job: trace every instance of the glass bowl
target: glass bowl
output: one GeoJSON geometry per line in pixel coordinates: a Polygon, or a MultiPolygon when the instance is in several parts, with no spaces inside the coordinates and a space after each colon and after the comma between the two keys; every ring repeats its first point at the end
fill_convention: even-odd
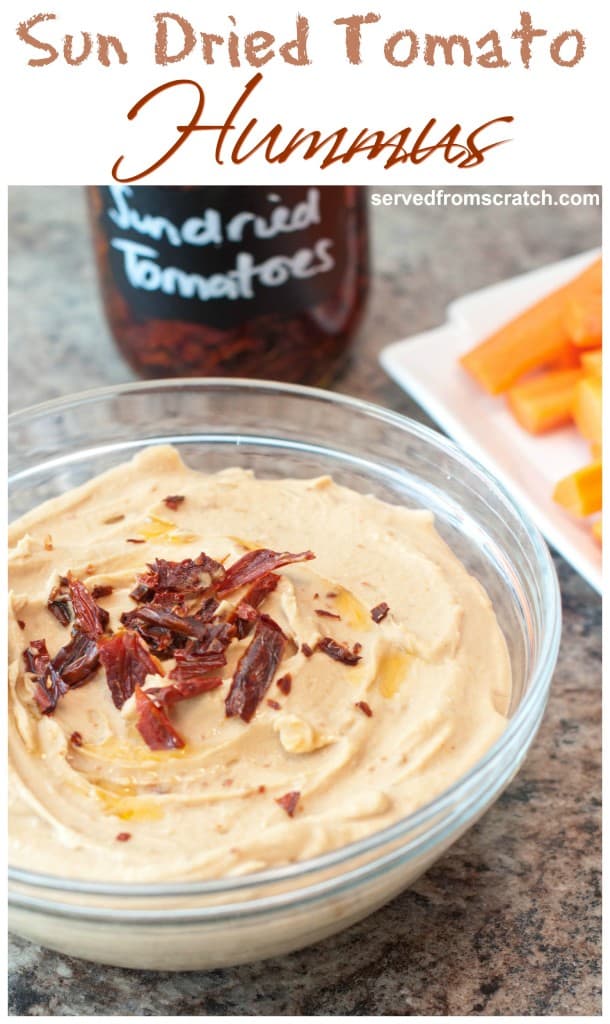
{"type": "Polygon", "coordinates": [[[196,883],[141,885],[80,881],[10,869],[10,926],[19,934],[67,954],[125,967],[173,970],[220,967],[282,954],[322,939],[367,915],[413,882],[494,802],[521,765],[541,721],[558,652],[561,623],[559,588],[549,552],[537,529],[506,493],[477,463],[440,434],[382,408],[329,392],[277,383],[229,379],[188,379],[131,384],[87,392],[15,413],[9,420],[9,510],[13,518],[126,459],[144,446],[171,441],[191,466],[210,471],[237,464],[266,477],[332,475],[339,483],[394,503],[432,510],[439,532],[489,594],[508,645],[514,678],[509,724],[498,740],[467,774],[430,803],[387,828],[317,858],[247,876],[196,883]]]}

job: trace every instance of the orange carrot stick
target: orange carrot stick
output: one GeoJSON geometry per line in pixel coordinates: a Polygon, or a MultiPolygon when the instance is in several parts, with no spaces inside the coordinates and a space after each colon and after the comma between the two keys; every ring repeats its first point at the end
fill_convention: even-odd
{"type": "Polygon", "coordinates": [[[582,436],[587,440],[601,445],[602,439],[602,381],[600,377],[586,376],[578,382],[576,386],[573,413],[575,423],[582,436]]]}
{"type": "Polygon", "coordinates": [[[462,365],[486,391],[494,395],[505,391],[527,372],[553,363],[566,356],[571,347],[571,336],[565,324],[566,303],[588,289],[594,263],[580,275],[524,311],[462,357],[460,361],[462,365]]]}
{"type": "Polygon", "coordinates": [[[580,355],[580,363],[584,370],[589,374],[595,376],[602,376],[602,350],[599,348],[582,351],[580,355]]]}
{"type": "Polygon", "coordinates": [[[574,345],[579,348],[598,348],[602,342],[602,267],[601,259],[594,262],[580,279],[580,286],[574,294],[567,297],[565,311],[565,323],[570,337],[574,345]]]}
{"type": "Polygon", "coordinates": [[[572,421],[576,385],[583,375],[582,370],[554,371],[535,377],[513,387],[507,393],[508,404],[513,414],[522,427],[532,434],[539,434],[572,421]]]}
{"type": "Polygon", "coordinates": [[[573,514],[579,516],[586,516],[599,511],[602,506],[602,467],[601,462],[594,462],[565,477],[557,483],[553,495],[553,499],[573,514]]]}

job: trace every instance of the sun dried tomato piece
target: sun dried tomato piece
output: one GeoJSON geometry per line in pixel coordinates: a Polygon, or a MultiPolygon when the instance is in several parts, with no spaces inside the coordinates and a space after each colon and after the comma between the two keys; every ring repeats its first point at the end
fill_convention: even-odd
{"type": "Polygon", "coordinates": [[[253,624],[258,616],[257,609],[268,595],[276,589],[281,577],[273,573],[267,573],[253,584],[230,617],[230,621],[235,623],[238,638],[242,639],[250,633],[253,624]]]}
{"type": "Polygon", "coordinates": [[[286,565],[309,560],[316,557],[310,550],[296,554],[285,552],[281,553],[266,549],[257,549],[248,552],[226,570],[224,577],[216,587],[216,593],[220,596],[224,596],[244,585],[252,583],[271,572],[286,565]]]}
{"type": "Polygon", "coordinates": [[[95,600],[109,596],[113,593],[114,588],[110,585],[97,585],[92,588],[91,595],[95,600]]]}
{"type": "Polygon", "coordinates": [[[68,587],[75,620],[80,630],[89,637],[93,639],[105,633],[109,620],[109,613],[96,603],[85,585],[80,581],[68,574],[68,587]]]}
{"type": "Polygon", "coordinates": [[[359,701],[354,704],[358,708],[368,717],[372,717],[373,713],[371,708],[369,704],[365,701],[359,701]]]}
{"type": "Polygon", "coordinates": [[[116,835],[116,841],[123,842],[129,841],[132,837],[132,834],[127,832],[121,832],[116,835]]]}
{"type": "Polygon", "coordinates": [[[176,652],[176,664],[169,674],[169,678],[175,680],[181,684],[196,683],[204,678],[211,669],[220,668],[226,664],[226,656],[223,650],[212,650],[207,652],[195,653],[188,653],[181,651],[176,652]]]}
{"type": "Polygon", "coordinates": [[[136,685],[134,689],[137,715],[136,727],[149,748],[153,750],[164,750],[179,749],[185,746],[184,741],[173,727],[163,709],[141,689],[140,685],[136,685]]]}
{"type": "Polygon", "coordinates": [[[70,737],[70,742],[73,746],[78,747],[82,747],[83,743],[83,739],[81,733],[77,731],[73,731],[70,737]]]}
{"type": "Polygon", "coordinates": [[[324,637],[318,641],[316,648],[322,651],[333,659],[346,665],[352,666],[357,664],[361,659],[359,652],[362,646],[356,643],[351,651],[348,646],[337,641],[330,637],[324,637]]]}
{"type": "Polygon", "coordinates": [[[288,673],[278,679],[276,684],[282,693],[287,696],[290,693],[292,685],[292,676],[288,673]]]}
{"type": "Polygon", "coordinates": [[[70,688],[51,663],[46,645],[46,641],[43,639],[32,641],[27,649],[23,652],[23,656],[27,672],[34,676],[34,680],[37,686],[34,692],[34,698],[42,714],[50,714],[55,708],[60,697],[70,688]]]}
{"type": "Polygon", "coordinates": [[[223,681],[221,677],[201,677],[188,680],[180,679],[176,682],[166,687],[150,688],[145,691],[147,695],[151,697],[157,702],[164,706],[169,706],[184,700],[189,699],[214,690],[221,686],[223,681]]]}
{"type": "Polygon", "coordinates": [[[305,657],[310,658],[314,652],[311,646],[308,643],[304,642],[301,645],[301,650],[305,657]]]}
{"type": "Polygon", "coordinates": [[[162,559],[157,559],[150,565],[151,573],[158,580],[155,589],[166,590],[171,590],[183,593],[196,593],[208,590],[218,581],[223,579],[225,574],[224,567],[218,562],[202,552],[196,559],[186,559],[180,562],[173,562],[162,559]]]}
{"type": "Polygon", "coordinates": [[[261,614],[258,620],[253,638],[237,665],[229,693],[225,701],[226,717],[240,716],[245,723],[250,721],[264,696],[272,680],[281,659],[286,639],[278,624],[267,615],[261,614]]]}
{"type": "Polygon", "coordinates": [[[62,583],[52,589],[47,602],[47,607],[61,625],[66,626],[71,623],[73,616],[73,609],[69,594],[62,583]]]}
{"type": "Polygon", "coordinates": [[[99,667],[99,651],[97,642],[75,627],[72,638],[69,643],[60,649],[51,662],[53,669],[59,673],[69,688],[80,686],[89,680],[99,667]]]}
{"type": "Polygon", "coordinates": [[[281,706],[280,703],[273,699],[267,699],[266,704],[274,710],[280,710],[281,706]]]}
{"type": "Polygon", "coordinates": [[[19,627],[22,631],[26,629],[26,625],[25,621],[21,619],[16,619],[17,623],[19,627]]]}
{"type": "Polygon", "coordinates": [[[300,791],[290,791],[275,801],[286,813],[289,817],[293,817],[300,798],[300,791]]]}
{"type": "Polygon", "coordinates": [[[134,692],[136,688],[143,685],[147,675],[163,675],[162,671],[136,633],[129,630],[125,630],[100,641],[99,656],[106,673],[106,677],[114,705],[119,709],[134,692]]]}
{"type": "Polygon", "coordinates": [[[163,499],[164,504],[170,509],[175,510],[183,503],[185,499],[185,495],[169,495],[163,499]]]}
{"type": "Polygon", "coordinates": [[[389,611],[389,605],[385,602],[381,602],[381,603],[372,608],[370,612],[371,617],[374,622],[377,623],[381,622],[387,615],[389,611]]]}

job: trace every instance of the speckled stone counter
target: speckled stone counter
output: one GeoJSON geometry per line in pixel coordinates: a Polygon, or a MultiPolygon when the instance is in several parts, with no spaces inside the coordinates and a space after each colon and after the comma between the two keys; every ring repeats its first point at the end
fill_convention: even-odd
{"type": "MultiPolygon", "coordinates": [[[[560,558],[556,558],[564,606],[563,642],[546,718],[522,771],[496,805],[413,888],[358,925],[310,949],[265,963],[195,974],[130,972],[69,959],[14,938],[10,950],[10,1012],[14,1015],[288,1015],[518,1015],[600,1014],[600,756],[601,600],[560,558]]],[[[447,303],[465,292],[599,244],[601,210],[574,207],[434,208],[421,206],[399,211],[383,208],[372,211],[374,287],[351,361],[336,387],[425,421],[422,411],[384,376],[376,357],[384,344],[442,322],[447,303]]],[[[13,409],[78,389],[127,380],[131,374],[114,349],[103,320],[95,286],[82,194],[78,189],[11,189],[9,227],[10,405],[13,409]]]]}

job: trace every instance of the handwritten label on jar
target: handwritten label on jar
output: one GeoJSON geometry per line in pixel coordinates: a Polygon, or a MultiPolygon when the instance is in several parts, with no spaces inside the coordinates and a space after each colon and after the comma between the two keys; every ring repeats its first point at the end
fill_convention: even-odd
{"type": "Polygon", "coordinates": [[[342,203],[344,189],[331,187],[212,187],[174,188],[116,185],[101,189],[103,206],[99,222],[109,246],[108,257],[113,279],[136,317],[201,322],[224,330],[248,319],[268,313],[296,313],[326,300],[339,285],[345,258],[345,219],[348,214],[342,203]]]}

